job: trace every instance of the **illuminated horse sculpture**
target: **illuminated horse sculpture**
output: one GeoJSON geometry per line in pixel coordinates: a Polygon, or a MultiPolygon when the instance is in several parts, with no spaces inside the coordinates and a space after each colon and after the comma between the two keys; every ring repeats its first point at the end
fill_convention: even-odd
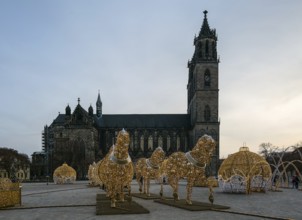
{"type": "MultiPolygon", "coordinates": [[[[167,160],[164,161],[164,167],[163,165],[162,175],[167,175],[169,185],[172,187],[174,200],[179,200],[178,193],[178,183],[180,179],[186,177],[187,179],[187,194],[186,203],[190,205],[192,204],[191,198],[192,196],[192,188],[196,179],[201,175],[205,175],[205,169],[206,165],[210,163],[212,154],[215,149],[215,141],[209,135],[205,135],[199,138],[194,148],[190,151],[186,153],[180,152],[176,152],[169,156],[167,160]]],[[[162,194],[162,185],[161,187],[161,196],[162,194]]]]}
{"type": "Polygon", "coordinates": [[[119,198],[119,200],[124,201],[124,190],[123,192],[124,187],[128,187],[128,194],[130,197],[131,189],[131,183],[133,176],[134,171],[133,170],[133,165],[130,157],[128,153],[129,142],[130,142],[129,135],[124,129],[118,133],[116,144],[112,148],[112,152],[105,157],[99,167],[99,175],[107,190],[107,194],[111,200],[111,207],[116,207],[116,202],[119,198]]]}
{"type": "Polygon", "coordinates": [[[137,162],[135,167],[136,175],[136,179],[139,185],[139,191],[142,192],[142,187],[144,188],[143,193],[148,195],[146,196],[150,196],[149,190],[150,186],[150,181],[151,179],[160,180],[160,166],[163,161],[165,157],[165,152],[161,149],[163,148],[159,147],[155,149],[150,158],[146,159],[147,158],[140,158],[137,162]],[[140,181],[142,176],[143,178],[143,183],[140,181]]]}

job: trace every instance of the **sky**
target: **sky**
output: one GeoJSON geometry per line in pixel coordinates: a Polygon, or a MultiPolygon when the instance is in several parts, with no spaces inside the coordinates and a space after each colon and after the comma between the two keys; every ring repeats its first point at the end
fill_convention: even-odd
{"type": "Polygon", "coordinates": [[[60,112],[65,114],[65,107],[69,104],[73,112],[79,97],[81,106],[87,110],[91,104],[94,108],[99,90],[103,105],[103,114],[170,114],[187,112],[187,90],[188,74],[187,63],[192,57],[194,51],[193,40],[200,30],[203,19],[203,11],[208,10],[208,21],[211,28],[215,28],[218,34],[219,78],[220,157],[225,158],[245,144],[254,152],[258,152],[260,144],[269,142],[276,146],[286,147],[302,141],[302,24],[302,1],[264,0],[243,1],[239,0],[215,0],[211,1],[197,0],[154,0],[150,1],[132,0],[89,0],[85,1],[73,0],[0,0],[0,147],[6,147],[15,149],[30,156],[35,151],[41,151],[43,126],[51,124],[60,112]]]}

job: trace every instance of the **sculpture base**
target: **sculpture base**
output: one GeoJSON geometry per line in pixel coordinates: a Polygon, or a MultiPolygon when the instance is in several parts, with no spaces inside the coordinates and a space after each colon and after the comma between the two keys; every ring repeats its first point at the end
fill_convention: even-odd
{"type": "Polygon", "coordinates": [[[178,201],[174,201],[174,199],[167,199],[161,200],[161,199],[159,200],[154,200],[154,202],[155,202],[171,206],[187,210],[192,211],[201,211],[223,209],[228,209],[231,207],[221,205],[206,203],[202,202],[192,201],[192,205],[190,205],[186,204],[186,200],[183,199],[178,201]]]}
{"type": "Polygon", "coordinates": [[[148,210],[134,201],[128,201],[127,197],[125,197],[125,201],[123,202],[116,202],[116,206],[115,208],[111,208],[111,202],[109,198],[107,198],[105,194],[97,194],[96,211],[96,215],[109,215],[128,214],[145,214],[150,213],[149,210],[148,210]]]}
{"type": "Polygon", "coordinates": [[[151,193],[149,197],[147,194],[141,193],[132,193],[131,195],[138,198],[148,200],[160,199],[160,195],[154,194],[151,193]]]}

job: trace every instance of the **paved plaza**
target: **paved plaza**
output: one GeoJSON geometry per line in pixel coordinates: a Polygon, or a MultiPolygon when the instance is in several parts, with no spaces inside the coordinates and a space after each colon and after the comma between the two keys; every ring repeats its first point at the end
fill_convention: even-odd
{"type": "MultiPolygon", "coordinates": [[[[132,199],[149,210],[150,214],[128,215],[96,215],[96,194],[105,192],[97,187],[88,187],[88,181],[77,181],[75,184],[57,185],[53,183],[22,183],[22,205],[9,210],[0,210],[0,219],[10,220],[59,219],[73,220],[82,219],[89,220],[96,219],[109,220],[121,219],[126,220],[147,219],[166,220],[171,219],[176,220],[224,219],[228,220],[245,219],[302,219],[302,191],[294,189],[281,189],[282,192],[251,193],[251,195],[239,194],[228,194],[220,192],[219,188],[214,188],[214,203],[231,207],[231,208],[222,212],[218,211],[189,211],[157,203],[152,200],[145,200],[133,197],[132,199]]],[[[209,192],[207,188],[199,187],[193,187],[193,201],[208,202],[208,198],[209,192]]],[[[185,198],[185,181],[182,181],[179,188],[181,198],[185,198]]],[[[153,183],[152,182],[150,192],[158,194],[160,185],[153,183]]],[[[172,195],[170,186],[164,185],[164,195],[171,197],[172,195]]],[[[138,192],[138,185],[133,180],[132,185],[132,192],[138,192]]]]}

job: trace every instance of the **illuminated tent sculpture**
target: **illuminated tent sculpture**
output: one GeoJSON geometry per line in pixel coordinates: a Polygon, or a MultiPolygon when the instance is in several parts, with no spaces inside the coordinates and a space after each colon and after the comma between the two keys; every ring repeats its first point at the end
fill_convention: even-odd
{"type": "Polygon", "coordinates": [[[73,168],[69,166],[65,163],[63,165],[59,167],[55,170],[53,175],[54,183],[59,184],[71,183],[75,182],[76,178],[76,172],[73,168]]]}
{"type": "Polygon", "coordinates": [[[271,178],[272,172],[270,166],[263,157],[255,153],[249,151],[249,147],[241,147],[239,152],[232,154],[225,159],[221,165],[218,172],[218,176],[219,188],[221,188],[223,192],[227,192],[246,193],[248,194],[252,191],[265,191],[271,178]]]}

